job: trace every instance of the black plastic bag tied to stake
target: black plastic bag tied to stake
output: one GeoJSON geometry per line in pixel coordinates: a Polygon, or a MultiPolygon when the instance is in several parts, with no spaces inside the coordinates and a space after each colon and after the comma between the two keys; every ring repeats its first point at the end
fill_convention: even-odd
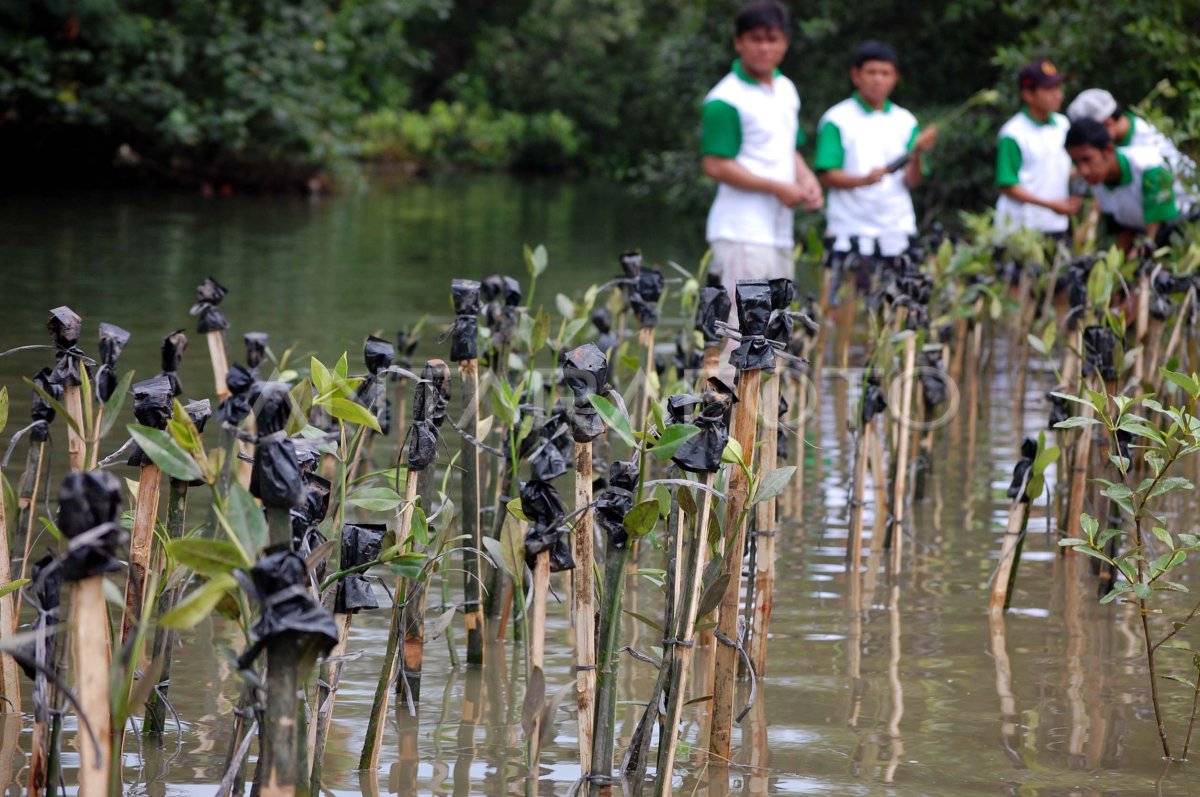
{"type": "MultiPolygon", "coordinates": [[[[570,471],[573,452],[573,443],[570,433],[567,411],[559,404],[550,417],[539,429],[537,434],[527,435],[522,441],[518,453],[521,459],[529,461],[533,479],[548,482],[570,471]]],[[[533,407],[522,405],[522,413],[537,411],[533,407]]]]}
{"type": "MultiPolygon", "coordinates": [[[[56,418],[56,412],[53,406],[38,392],[34,391],[31,398],[31,409],[32,423],[29,429],[30,439],[35,442],[46,442],[50,435],[50,423],[56,418]]],[[[53,375],[50,369],[44,367],[32,379],[34,384],[57,402],[63,401],[64,387],[53,381],[53,375]]]]}
{"type": "Polygon", "coordinates": [[[262,332],[248,332],[243,335],[243,339],[246,349],[248,367],[255,372],[265,360],[269,337],[268,333],[262,332]]]}
{"type": "Polygon", "coordinates": [[[197,324],[197,332],[202,334],[228,329],[229,323],[220,310],[218,306],[227,294],[227,290],[211,276],[205,279],[196,289],[196,303],[189,309],[189,314],[198,317],[197,324]]]}
{"type": "MultiPolygon", "coordinates": [[[[168,421],[173,418],[173,402],[174,396],[172,383],[168,377],[160,375],[134,384],[132,389],[134,402],[133,409],[135,418],[141,425],[161,430],[166,428],[168,421]]],[[[150,458],[134,443],[127,464],[138,467],[153,464],[150,458]]]]}
{"type": "Polygon", "coordinates": [[[414,392],[412,420],[408,435],[407,465],[414,471],[426,470],[436,459],[439,431],[445,419],[450,396],[450,371],[445,361],[434,359],[426,362],[414,392]]]}
{"type": "Polygon", "coordinates": [[[940,348],[922,352],[918,360],[921,370],[920,377],[923,400],[927,407],[933,407],[943,404],[947,398],[947,390],[946,375],[942,366],[940,348]]]}
{"type": "Polygon", "coordinates": [[[102,322],[99,326],[99,348],[100,364],[94,379],[96,397],[101,403],[108,402],[119,384],[115,368],[117,361],[124,350],[131,336],[129,332],[113,324],[102,322]]]}
{"type": "Polygon", "coordinates": [[[520,503],[522,512],[529,522],[524,542],[527,565],[533,570],[538,553],[549,551],[550,572],[559,572],[574,569],[575,563],[572,557],[568,537],[569,530],[564,521],[565,510],[557,489],[551,483],[534,479],[522,483],[520,487],[520,503]]]}
{"type": "Polygon", "coordinates": [[[42,632],[43,636],[21,646],[22,655],[16,659],[27,677],[36,682],[39,672],[31,663],[36,662],[47,668],[56,658],[57,636],[49,631],[60,622],[62,570],[55,562],[53,554],[47,554],[32,565],[30,572],[30,583],[22,588],[22,594],[26,603],[34,610],[35,616],[31,626],[33,633],[42,632]]]}
{"type": "Polygon", "coordinates": [[[1116,345],[1116,336],[1112,329],[1105,326],[1089,326],[1084,329],[1083,338],[1085,353],[1085,365],[1084,372],[1085,376],[1094,373],[1098,373],[1103,381],[1109,382],[1116,379],[1117,373],[1114,361],[1114,352],[1116,345]]]}
{"type": "MultiPolygon", "coordinates": [[[[344,524],[342,532],[339,568],[344,570],[365,565],[379,557],[387,527],[383,524],[344,524]]],[[[346,576],[339,581],[335,598],[335,613],[343,614],[379,608],[369,580],[363,574],[359,573],[346,576]]]]}
{"type": "Polygon", "coordinates": [[[188,344],[188,340],[184,330],[180,329],[165,337],[162,344],[161,351],[162,376],[167,377],[172,385],[172,397],[182,395],[182,387],[178,378],[177,371],[188,344]]]}
{"type": "Polygon", "coordinates": [[[255,383],[249,398],[254,409],[258,434],[256,442],[250,485],[251,494],[260,499],[265,506],[291,509],[302,500],[304,487],[293,441],[286,436],[286,427],[291,415],[292,407],[288,383],[272,381],[255,383]]]}
{"type": "MultiPolygon", "coordinates": [[[[213,415],[210,399],[203,399],[201,400],[194,400],[183,406],[183,408],[189,419],[196,429],[198,433],[202,434],[208,421],[213,415]]],[[[191,486],[202,486],[205,482],[201,479],[187,483],[191,486]]]]}
{"type": "Polygon", "coordinates": [[[1014,467],[1011,481],[1006,494],[1009,499],[1020,499],[1022,503],[1030,503],[1030,497],[1026,491],[1028,476],[1037,455],[1038,445],[1036,441],[1030,438],[1025,438],[1021,447],[1021,457],[1014,467]]]}
{"type": "Polygon", "coordinates": [[[702,333],[705,348],[713,348],[722,345],[722,337],[720,332],[719,323],[727,323],[732,306],[732,302],[726,290],[722,287],[705,287],[700,289],[697,310],[695,329],[702,333]]]}
{"type": "Polygon", "coordinates": [[[332,614],[317,603],[311,592],[309,577],[304,558],[289,550],[269,549],[249,571],[235,571],[235,575],[246,591],[260,606],[259,615],[251,627],[254,640],[238,660],[239,669],[248,669],[264,648],[277,640],[292,639],[303,649],[297,653],[302,658],[313,653],[324,656],[337,644],[339,636],[332,614]]]}
{"type": "MultiPolygon", "coordinates": [[[[733,406],[738,401],[732,388],[716,377],[709,377],[698,402],[691,402],[691,406],[698,404],[699,410],[692,422],[701,431],[681,444],[671,460],[682,470],[692,473],[715,473],[720,469],[721,457],[729,438],[729,421],[733,406]]],[[[676,422],[687,421],[684,412],[685,402],[679,401],[671,419],[676,422]]]]}
{"type": "Polygon", "coordinates": [[[391,406],[386,387],[386,370],[392,366],[395,356],[395,348],[390,342],[375,336],[369,336],[364,345],[364,360],[369,374],[356,391],[357,401],[368,409],[377,419],[382,434],[386,435],[390,432],[391,422],[391,406]]]}
{"type": "Polygon", "coordinates": [[[596,500],[594,508],[596,522],[606,534],[610,545],[616,549],[623,549],[628,541],[628,534],[623,524],[624,518],[634,505],[634,496],[640,472],[635,463],[631,461],[613,461],[609,467],[608,484],[596,500]]]}
{"type": "Polygon", "coordinates": [[[226,384],[230,393],[229,397],[222,402],[218,410],[218,417],[223,423],[233,427],[239,426],[251,412],[251,407],[248,394],[256,380],[254,375],[246,366],[236,363],[229,368],[226,377],[226,384]]]}
{"type": "Polygon", "coordinates": [[[56,364],[52,373],[52,381],[63,386],[77,386],[81,384],[80,368],[86,357],[78,345],[82,330],[82,318],[67,306],[61,306],[51,310],[47,327],[51,334],[56,350],[56,364]]]}
{"type": "Polygon", "coordinates": [[[580,443],[592,442],[604,432],[604,424],[590,400],[592,395],[605,396],[610,388],[608,381],[608,363],[605,354],[597,344],[587,343],[561,355],[562,377],[573,397],[568,416],[574,441],[580,443]]]}
{"type": "Polygon", "coordinates": [[[450,333],[450,360],[456,362],[462,362],[477,359],[478,316],[480,309],[479,293],[481,285],[478,281],[466,279],[453,279],[451,285],[452,298],[456,317],[450,333]]]}
{"type": "Polygon", "coordinates": [[[752,370],[773,371],[775,366],[774,350],[766,338],[767,328],[774,308],[773,299],[777,295],[782,297],[782,291],[773,290],[769,280],[741,280],[736,285],[736,303],[741,341],[730,355],[730,364],[739,371],[752,370]]]}
{"type": "Polygon", "coordinates": [[[606,356],[617,348],[618,342],[616,335],[612,331],[612,314],[606,307],[598,307],[593,310],[590,317],[591,322],[597,331],[595,344],[606,356]]]}
{"type": "Polygon", "coordinates": [[[882,387],[880,377],[876,374],[867,375],[863,385],[861,412],[860,418],[864,427],[868,424],[879,414],[886,410],[888,405],[885,392],[882,387]]]}
{"type": "Polygon", "coordinates": [[[68,540],[66,550],[59,561],[63,579],[70,583],[122,569],[127,555],[128,536],[120,526],[121,484],[116,477],[105,471],[72,472],[66,476],[59,489],[58,528],[68,540]]]}
{"type": "Polygon", "coordinates": [[[491,333],[491,345],[494,350],[509,346],[512,342],[517,323],[517,310],[523,298],[522,290],[518,281],[509,275],[494,274],[485,278],[481,284],[481,294],[486,305],[484,312],[487,325],[491,333]]]}

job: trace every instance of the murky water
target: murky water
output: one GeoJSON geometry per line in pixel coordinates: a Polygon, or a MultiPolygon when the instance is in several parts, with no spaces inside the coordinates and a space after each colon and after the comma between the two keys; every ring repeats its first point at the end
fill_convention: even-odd
{"type": "MultiPolygon", "coordinates": [[[[973,413],[964,406],[935,436],[934,463],[923,499],[913,505],[898,574],[872,556],[860,583],[853,586],[844,565],[854,445],[845,423],[855,387],[828,369],[820,382],[820,410],[809,424],[803,487],[785,495],[768,672],[735,739],[729,778],[704,755],[704,704],[687,708],[679,794],[739,794],[916,795],[1138,795],[1154,793],[1191,793],[1186,765],[1162,772],[1137,615],[1129,606],[1098,606],[1089,567],[1058,556],[1043,497],[1032,512],[1011,613],[999,623],[987,619],[988,592],[1009,510],[1004,493],[1022,436],[1043,428],[1051,373],[1034,368],[1019,415],[1006,345],[998,340],[973,413]]],[[[694,264],[701,251],[697,224],[602,187],[525,184],[490,178],[411,187],[313,204],[298,201],[114,195],[0,200],[4,311],[0,349],[42,340],[47,308],[66,302],[82,314],[90,331],[99,320],[117,321],[135,334],[121,366],[150,375],[163,334],[193,324],[186,314],[195,284],[212,273],[232,290],[223,307],[232,322],[231,351],[237,360],[236,335],[253,328],[269,331],[277,354],[291,344],[331,360],[375,329],[390,334],[423,313],[448,314],[448,278],[507,271],[524,277],[519,245],[547,242],[552,268],[537,290],[543,300],[611,275],[619,249],[639,244],[651,258],[694,264]]],[[[522,663],[511,642],[492,646],[483,671],[451,667],[445,640],[427,645],[420,714],[394,712],[378,773],[355,772],[387,635],[387,612],[357,615],[347,648],[363,654],[344,666],[325,764],[326,786],[332,794],[523,794],[522,663]],[[481,706],[476,722],[464,724],[464,703],[481,706]]],[[[155,751],[127,737],[125,778],[130,794],[212,794],[221,777],[239,683],[230,661],[242,644],[236,629],[217,621],[186,637],[173,666],[171,696],[184,724],[155,751]]],[[[577,776],[573,709],[565,703],[558,713],[558,735],[542,754],[539,794],[567,794],[577,776]]],[[[622,661],[618,749],[623,749],[656,675],[653,668],[628,657],[622,661]]],[[[572,677],[566,606],[550,604],[546,691],[552,694],[572,677]]],[[[15,395],[10,431],[21,426],[28,406],[19,379],[47,362],[48,351],[0,358],[0,379],[15,395]]],[[[30,735],[27,721],[19,734],[4,734],[0,776],[20,784],[30,735]]],[[[1192,690],[1164,680],[1163,701],[1177,741],[1191,709],[1192,690]]],[[[195,345],[185,361],[184,384],[208,395],[212,379],[203,345],[195,345]]],[[[650,582],[635,578],[629,598],[653,616],[662,597],[650,582]]],[[[627,616],[624,639],[644,652],[655,646],[654,632],[627,616]]],[[[430,334],[417,356],[442,356],[430,334]]],[[[78,762],[72,747],[64,756],[69,780],[78,762]]],[[[5,474],[18,478],[23,444],[5,474]]],[[[1191,607],[1183,595],[1170,608],[1179,617],[1191,607]]],[[[461,588],[461,577],[451,573],[452,599],[461,588]]],[[[651,551],[641,565],[661,566],[651,551]]]]}

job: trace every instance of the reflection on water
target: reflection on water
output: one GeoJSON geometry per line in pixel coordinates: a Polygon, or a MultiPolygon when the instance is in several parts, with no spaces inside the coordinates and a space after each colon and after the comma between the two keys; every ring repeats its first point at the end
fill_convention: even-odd
{"type": "MultiPolygon", "coordinates": [[[[676,779],[684,794],[967,795],[1138,795],[1152,793],[1161,772],[1136,614],[1126,606],[1097,606],[1089,567],[1058,557],[1044,498],[1033,508],[1011,613],[988,621],[988,585],[1006,523],[1005,486],[1022,434],[1041,428],[1051,374],[1029,373],[1023,402],[1015,401],[1004,342],[992,354],[996,378],[966,381],[963,411],[934,437],[933,469],[909,518],[898,573],[879,543],[885,523],[879,492],[868,477],[861,572],[849,576],[845,566],[855,441],[845,423],[858,386],[828,374],[820,384],[819,411],[808,427],[803,486],[783,499],[769,673],[734,740],[734,761],[714,762],[704,756],[706,703],[687,707],[676,779]]],[[[547,242],[553,263],[538,295],[574,290],[614,272],[614,252],[637,243],[652,257],[694,264],[701,251],[697,225],[596,186],[526,185],[489,177],[321,202],[131,196],[0,200],[6,305],[0,348],[41,340],[46,308],[66,302],[88,322],[114,320],[135,333],[122,365],[152,374],[161,336],[192,321],[186,316],[195,284],[211,272],[232,289],[223,307],[237,334],[257,327],[269,331],[276,354],[292,343],[326,357],[357,348],[365,332],[409,326],[421,313],[447,314],[447,279],[503,270],[522,275],[520,244],[547,242]]],[[[362,656],[344,664],[323,772],[329,794],[524,795],[521,713],[523,663],[513,642],[490,645],[484,671],[452,667],[445,639],[427,645],[420,712],[393,707],[378,772],[355,772],[388,631],[387,611],[357,616],[347,646],[362,656]]],[[[235,628],[218,621],[185,636],[177,652],[170,693],[183,722],[158,749],[129,735],[124,762],[129,794],[210,795],[221,778],[240,684],[230,661],[241,645],[235,628]]],[[[567,701],[558,711],[555,738],[541,752],[538,794],[567,794],[577,777],[574,711],[567,701]]],[[[556,575],[548,622],[545,670],[549,695],[572,679],[565,581],[556,575]]],[[[657,675],[653,668],[628,656],[621,663],[618,752],[622,752],[657,675]]],[[[0,730],[0,780],[21,783],[31,727],[8,722],[0,730]]],[[[18,377],[36,370],[46,358],[37,353],[0,359],[0,378],[15,392],[14,419],[28,411],[18,377]]],[[[194,347],[183,367],[184,384],[210,387],[204,347],[194,347]]],[[[632,580],[638,612],[654,617],[663,599],[651,582],[632,580]]],[[[1170,722],[1181,727],[1190,711],[1190,690],[1163,691],[1170,722]]],[[[650,653],[654,635],[628,616],[625,637],[650,653]]],[[[1166,773],[1162,793],[1186,793],[1191,786],[1178,766],[1166,773]]],[[[69,744],[63,758],[70,777],[79,760],[69,744]]],[[[661,567],[653,551],[643,551],[643,567],[661,567]]],[[[440,352],[428,338],[418,356],[440,352]]],[[[452,593],[461,589],[461,576],[450,572],[452,593]]]]}

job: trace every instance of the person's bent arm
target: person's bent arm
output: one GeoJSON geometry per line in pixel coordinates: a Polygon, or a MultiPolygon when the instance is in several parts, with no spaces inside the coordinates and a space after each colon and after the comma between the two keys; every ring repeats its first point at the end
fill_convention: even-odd
{"type": "Polygon", "coordinates": [[[794,207],[805,201],[808,191],[797,183],[786,183],[755,175],[734,159],[711,156],[703,156],[702,163],[704,172],[708,177],[736,188],[744,190],[772,194],[789,207],[794,207]]]}
{"type": "Polygon", "coordinates": [[[796,183],[805,191],[805,196],[801,203],[804,209],[811,211],[819,210],[824,204],[824,198],[821,184],[817,176],[809,166],[800,152],[796,150],[795,155],[796,183]]]}
{"type": "Polygon", "coordinates": [[[1048,200],[1038,197],[1019,185],[1011,185],[998,188],[1002,194],[1012,199],[1043,207],[1061,215],[1072,215],[1078,211],[1082,204],[1082,199],[1077,196],[1071,196],[1062,200],[1048,200]]]}
{"type": "Polygon", "coordinates": [[[906,187],[912,189],[920,185],[924,177],[924,167],[921,156],[932,148],[936,142],[938,130],[935,124],[931,126],[917,134],[913,140],[910,160],[906,163],[904,178],[906,187]]]}
{"type": "Polygon", "coordinates": [[[832,169],[821,171],[819,177],[821,184],[830,189],[847,190],[873,185],[881,181],[887,174],[887,166],[880,166],[865,175],[852,175],[841,169],[832,169]]]}

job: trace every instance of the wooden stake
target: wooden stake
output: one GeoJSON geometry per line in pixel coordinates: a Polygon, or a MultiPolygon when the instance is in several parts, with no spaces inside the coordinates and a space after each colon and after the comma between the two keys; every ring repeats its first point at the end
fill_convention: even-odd
{"type": "Polygon", "coordinates": [[[594,698],[596,686],[596,652],[593,513],[591,509],[580,512],[582,508],[591,505],[593,497],[592,446],[591,441],[575,444],[575,510],[578,514],[573,533],[575,568],[572,572],[574,580],[574,605],[576,688],[578,735],[581,775],[586,777],[592,772],[591,761],[594,720],[594,698]]]}
{"type": "Polygon", "coordinates": [[[218,404],[225,401],[231,394],[227,386],[228,364],[225,347],[224,334],[220,329],[206,333],[207,340],[213,371],[218,404]]]}
{"type": "Polygon", "coordinates": [[[92,576],[76,583],[72,595],[72,636],[77,674],[77,693],[84,716],[98,743],[98,752],[81,721],[77,733],[80,761],[79,774],[79,797],[103,797],[108,794],[112,735],[109,699],[109,670],[108,619],[103,590],[104,576],[92,576]]]}
{"type": "MultiPolygon", "coordinates": [[[[420,702],[420,694],[424,647],[424,617],[426,585],[420,580],[405,584],[405,601],[401,611],[401,630],[400,665],[403,677],[399,678],[396,685],[398,705],[410,699],[415,703],[420,702]]],[[[408,538],[412,525],[412,517],[421,483],[429,478],[427,472],[411,470],[407,474],[405,503],[399,528],[403,530],[404,539],[408,538]]]]}
{"type": "MultiPolygon", "coordinates": [[[[759,503],[756,508],[757,565],[754,577],[753,608],[749,654],[757,677],[764,676],[766,668],[766,654],[773,602],[773,592],[775,583],[776,509],[775,498],[759,503]]],[[[762,391],[763,440],[760,453],[760,471],[765,474],[777,468],[778,418],[780,381],[778,371],[767,376],[762,391]]]]}
{"type": "MultiPolygon", "coordinates": [[[[535,673],[540,673],[544,691],[544,665],[547,597],[549,592],[550,569],[549,550],[545,550],[537,555],[533,569],[530,623],[529,658],[529,673],[532,682],[535,673]]],[[[533,717],[528,734],[528,742],[531,781],[536,784],[538,777],[540,751],[541,713],[540,708],[533,717]]],[[[525,524],[521,523],[524,531],[525,524]]]]}
{"type": "Polygon", "coordinates": [[[262,754],[259,761],[261,790],[262,797],[293,797],[299,782],[299,738],[297,717],[301,651],[295,639],[283,638],[267,645],[267,657],[265,723],[262,729],[262,754]]]}
{"type": "Polygon", "coordinates": [[[84,471],[86,463],[86,441],[76,429],[84,430],[84,419],[80,385],[64,385],[64,406],[75,425],[68,424],[68,444],[69,464],[71,471],[84,471]]]}
{"type": "Polygon", "coordinates": [[[309,789],[312,794],[320,794],[321,784],[323,756],[331,726],[340,675],[344,663],[336,660],[344,655],[353,617],[352,613],[334,613],[334,621],[338,631],[338,641],[327,658],[335,661],[328,661],[323,665],[322,680],[326,686],[318,686],[318,699],[315,720],[310,726],[309,741],[311,772],[309,789]]]}
{"type": "MultiPolygon", "coordinates": [[[[156,627],[150,660],[161,657],[162,664],[157,691],[147,699],[145,717],[142,730],[144,736],[161,736],[166,730],[166,712],[165,702],[169,689],[172,661],[176,638],[176,631],[160,627],[156,627]]],[[[186,524],[186,502],[188,483],[169,478],[167,533],[169,539],[180,539],[184,536],[186,524]]],[[[175,606],[180,587],[174,587],[161,591],[158,608],[159,617],[175,606]]],[[[161,567],[161,561],[155,566],[161,567]]]]}
{"type": "MultiPolygon", "coordinates": [[[[676,644],[672,655],[666,715],[663,719],[663,737],[660,741],[655,792],[656,797],[666,797],[672,794],[673,768],[678,745],[679,728],[694,648],[698,605],[707,548],[707,532],[712,503],[712,493],[705,489],[701,495],[701,504],[696,523],[691,533],[684,580],[681,584],[681,609],[677,617],[676,644]]],[[[715,475],[710,473],[704,476],[704,486],[711,489],[715,475]]]]}
{"type": "MultiPolygon", "coordinates": [[[[855,457],[851,499],[851,511],[846,555],[847,571],[853,575],[860,571],[861,561],[865,483],[873,423],[869,422],[862,425],[859,430],[858,439],[855,449],[855,457]]],[[[876,507],[876,512],[880,511],[880,507],[876,507]]]]}
{"type": "MultiPolygon", "coordinates": [[[[461,452],[463,469],[462,478],[462,513],[463,532],[466,538],[463,542],[464,588],[464,614],[467,648],[467,662],[469,666],[482,667],[485,632],[485,617],[482,604],[480,555],[476,552],[481,549],[479,505],[479,452],[473,443],[463,438],[461,452]]],[[[465,429],[472,437],[479,439],[478,360],[466,360],[459,363],[460,373],[464,387],[463,406],[467,414],[465,429]]]]}
{"type": "MultiPolygon", "coordinates": [[[[0,712],[19,715],[21,711],[20,681],[17,662],[11,656],[3,655],[0,659],[0,688],[5,699],[0,707],[0,712]]],[[[8,585],[12,580],[12,572],[10,554],[10,540],[4,506],[4,501],[0,499],[0,585],[8,585]]],[[[16,634],[17,618],[14,609],[14,599],[11,593],[0,598],[0,639],[8,638],[16,634]]]]}
{"type": "Polygon", "coordinates": [[[994,617],[1001,615],[1005,612],[1011,599],[1011,590],[1015,581],[1014,577],[1019,551],[1019,542],[1024,531],[1030,505],[1017,497],[1010,506],[1007,529],[1002,542],[999,562],[996,570],[989,602],[989,613],[994,617]]]}
{"type": "MultiPolygon", "coordinates": [[[[1081,515],[1083,511],[1087,482],[1092,433],[1090,424],[1080,427],[1079,436],[1074,447],[1066,528],[1068,537],[1081,537],[1081,515]]],[[[1094,409],[1089,401],[1081,405],[1081,417],[1089,420],[1094,417],[1094,409]]],[[[1070,548],[1066,548],[1066,554],[1071,555],[1070,548]]]]}
{"type": "MultiPolygon", "coordinates": [[[[718,630],[727,639],[737,641],[738,602],[741,590],[742,562],[746,528],[742,513],[749,499],[749,483],[747,474],[737,465],[731,471],[727,489],[726,536],[729,540],[721,572],[729,581],[719,607],[718,630]]],[[[733,710],[739,661],[738,649],[727,644],[719,644],[716,650],[713,692],[713,713],[709,751],[718,758],[726,760],[730,758],[733,710]]],[[[740,444],[747,468],[752,471],[756,438],[761,382],[761,370],[740,371],[738,398],[732,422],[732,436],[740,444]]]]}
{"type": "MultiPolygon", "coordinates": [[[[916,337],[915,333],[905,339],[904,347],[903,390],[898,428],[899,436],[895,466],[895,478],[892,499],[892,531],[890,535],[892,556],[893,572],[898,572],[901,558],[905,506],[907,497],[907,480],[909,449],[912,431],[911,426],[912,402],[913,396],[916,337]]],[[[900,320],[902,329],[905,315],[902,310],[900,320]]]]}
{"type": "Polygon", "coordinates": [[[137,503],[130,538],[130,560],[129,573],[125,594],[125,612],[122,624],[122,643],[129,639],[134,622],[140,617],[144,598],[144,590],[149,571],[162,479],[162,475],[158,466],[152,463],[141,466],[140,472],[137,503]]]}

